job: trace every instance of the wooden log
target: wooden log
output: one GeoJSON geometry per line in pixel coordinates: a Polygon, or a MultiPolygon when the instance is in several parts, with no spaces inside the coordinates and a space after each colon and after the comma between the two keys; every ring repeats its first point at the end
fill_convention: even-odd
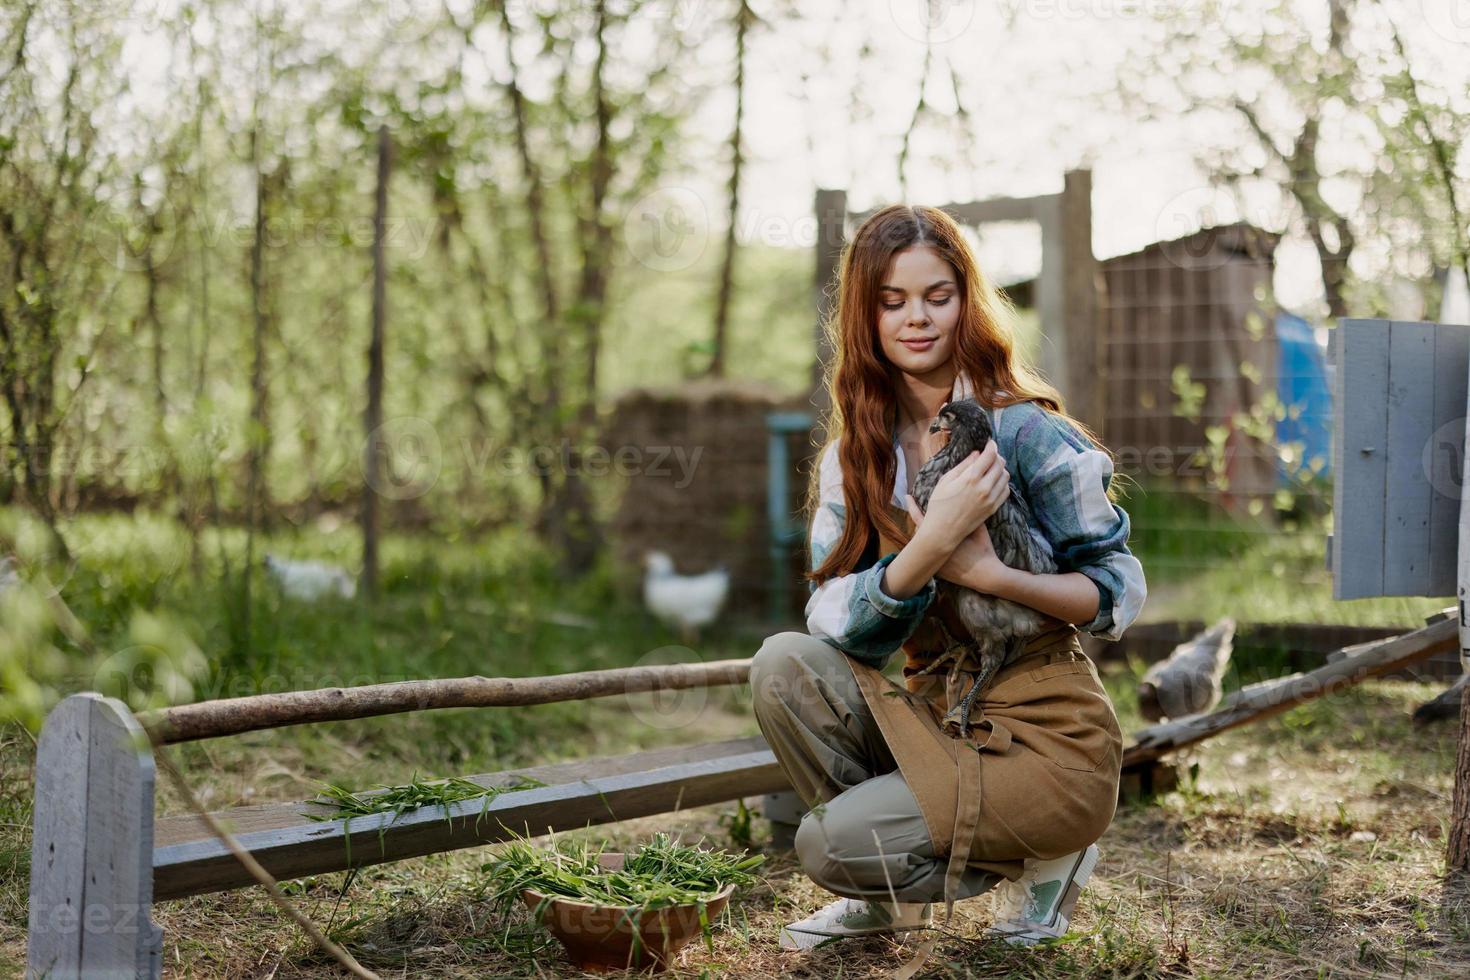
{"type": "Polygon", "coordinates": [[[301,724],[364,718],[411,711],[448,708],[522,706],[644,692],[747,683],[751,659],[629,667],[537,677],[475,677],[398,682],[354,687],[276,693],[202,702],[143,713],[138,718],[158,744],[169,744],[301,724]]]}
{"type": "Polygon", "coordinates": [[[1299,704],[1343,690],[1366,679],[1394,671],[1443,650],[1458,648],[1458,617],[1437,619],[1421,629],[1396,637],[1360,645],[1350,654],[1315,670],[1240,690],[1212,712],[1176,719],[1133,733],[1134,743],[1124,750],[1123,768],[1141,765],[1230,729],[1277,715],[1299,704]]]}
{"type": "MultiPolygon", "coordinates": [[[[510,785],[523,775],[548,783],[547,787],[511,791],[489,800],[471,799],[444,806],[433,805],[396,815],[387,813],[336,820],[311,820],[308,813],[327,814],[333,810],[320,804],[292,803],[240,808],[214,814],[271,875],[282,880],[507,840],[512,833],[529,836],[664,813],[791,788],[788,780],[763,739],[758,737],[688,746],[469,777],[483,785],[510,785]]],[[[196,815],[159,819],[153,861],[155,900],[165,900],[247,886],[255,881],[196,815]]]]}

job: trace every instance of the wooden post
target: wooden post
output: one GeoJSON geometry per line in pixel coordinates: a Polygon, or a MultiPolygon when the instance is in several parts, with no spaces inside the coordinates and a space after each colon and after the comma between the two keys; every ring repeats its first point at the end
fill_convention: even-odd
{"type": "Polygon", "coordinates": [[[27,976],[63,979],[90,977],[160,977],[162,933],[150,920],[153,882],[154,762],[143,730],[122,702],[90,692],[64,698],[48,715],[39,738],[36,761],[28,935],[27,976]]]}
{"type": "Polygon", "coordinates": [[[1049,381],[1062,393],[1068,411],[1100,433],[1103,429],[1100,373],[1103,363],[1101,336],[1096,320],[1099,267],[1092,250],[1091,171],[1081,170],[1066,172],[1062,194],[1031,200],[1030,205],[1042,231],[1042,268],[1036,283],[1036,304],[1042,336],[1037,365],[1049,381]]]}
{"type": "Polygon", "coordinates": [[[1103,364],[1097,318],[1098,265],[1092,250],[1091,170],[1074,170],[1064,174],[1064,186],[1057,209],[1057,243],[1060,249],[1059,268],[1062,306],[1060,320],[1054,325],[1043,323],[1045,329],[1054,329],[1063,369],[1063,392],[1071,413],[1101,433],[1103,426],[1099,373],[1103,364]]]}
{"type": "Polygon", "coordinates": [[[846,191],[818,189],[815,196],[815,209],[817,232],[815,247],[816,261],[814,284],[814,303],[816,312],[815,335],[815,355],[812,371],[813,404],[819,414],[826,412],[829,407],[823,381],[824,371],[831,362],[833,354],[824,326],[836,307],[835,293],[840,256],[845,242],[846,191]]]}

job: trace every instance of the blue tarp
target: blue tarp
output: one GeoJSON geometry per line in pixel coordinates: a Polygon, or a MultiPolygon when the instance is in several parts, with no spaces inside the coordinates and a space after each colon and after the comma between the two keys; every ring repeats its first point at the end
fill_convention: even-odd
{"type": "Polygon", "coordinates": [[[1299,316],[1283,311],[1277,314],[1275,323],[1279,346],[1279,381],[1278,396],[1287,409],[1288,417],[1276,423],[1277,444],[1303,443],[1301,463],[1278,463],[1278,485],[1290,485],[1293,481],[1290,475],[1296,466],[1306,467],[1297,471],[1297,480],[1308,481],[1313,459],[1322,460],[1317,476],[1328,476],[1331,467],[1332,403],[1325,353],[1317,342],[1312,325],[1299,316]],[[1300,406],[1300,414],[1292,418],[1293,406],[1300,406]]]}

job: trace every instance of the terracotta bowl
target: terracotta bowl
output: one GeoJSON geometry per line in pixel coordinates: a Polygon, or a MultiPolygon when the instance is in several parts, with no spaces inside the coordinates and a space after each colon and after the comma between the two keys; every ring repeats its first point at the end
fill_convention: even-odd
{"type": "MultiPolygon", "coordinates": [[[[598,904],[554,896],[541,914],[541,922],[563,945],[573,963],[583,970],[601,972],[639,968],[657,972],[667,969],[686,945],[701,935],[698,905],[694,904],[671,906],[638,913],[627,907],[598,904]],[[633,937],[635,915],[640,942],[636,947],[633,937]]],[[[736,886],[730,884],[705,903],[707,920],[712,924],[723,911],[736,886]]],[[[546,895],[530,888],[520,891],[520,897],[533,914],[546,895]]],[[[598,862],[612,871],[622,866],[626,854],[601,854],[598,862]]]]}

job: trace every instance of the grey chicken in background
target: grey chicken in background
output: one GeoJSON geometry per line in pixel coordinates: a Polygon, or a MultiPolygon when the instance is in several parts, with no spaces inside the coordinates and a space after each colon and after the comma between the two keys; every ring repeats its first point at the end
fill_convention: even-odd
{"type": "MultiPolygon", "coordinates": [[[[978,592],[941,578],[937,587],[948,594],[971,636],[951,637],[952,645],[919,673],[932,673],[945,664],[952,670],[966,670],[974,673],[974,682],[959,703],[951,706],[944,720],[945,731],[960,738],[968,734],[970,713],[975,697],[988,687],[996,672],[1032,637],[1042,632],[1051,619],[1036,609],[999,597],[978,592]]],[[[983,449],[994,436],[990,414],[972,398],[946,404],[930,426],[930,433],[949,431],[948,442],[928,460],[916,475],[913,495],[921,510],[927,511],[931,496],[940,478],[974,451],[983,449]]],[[[1031,533],[1031,508],[1013,485],[1008,498],[985,522],[996,555],[1005,565],[1035,573],[1054,574],[1058,569],[1049,545],[1031,533]]]]}
{"type": "Polygon", "coordinates": [[[1415,725],[1423,725],[1431,722],[1460,717],[1462,690],[1470,681],[1470,674],[1461,674],[1452,685],[1433,699],[1418,706],[1413,713],[1412,720],[1415,725]]]}
{"type": "Polygon", "coordinates": [[[1236,627],[1234,618],[1224,617],[1203,632],[1175,648],[1168,657],[1154,664],[1146,671],[1137,688],[1141,715],[1146,719],[1157,722],[1166,718],[1173,719],[1213,709],[1221,701],[1223,677],[1233,651],[1233,638],[1236,627]]]}

